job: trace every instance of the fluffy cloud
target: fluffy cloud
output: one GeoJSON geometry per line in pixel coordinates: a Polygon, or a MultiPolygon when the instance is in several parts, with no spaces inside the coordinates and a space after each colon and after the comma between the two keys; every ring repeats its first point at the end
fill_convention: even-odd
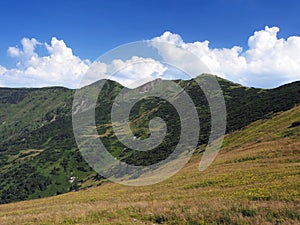
{"type": "MultiPolygon", "coordinates": [[[[238,45],[231,48],[210,48],[209,41],[198,41],[191,43],[184,42],[180,35],[167,32],[158,37],[153,38],[153,45],[164,60],[180,67],[194,76],[198,75],[199,71],[212,73],[233,81],[249,86],[262,87],[273,87],[300,79],[300,36],[293,36],[286,39],[276,37],[279,31],[278,27],[267,27],[263,30],[257,31],[248,39],[248,47],[244,49],[238,45]],[[194,58],[189,56],[189,51],[199,57],[203,63],[195,62],[194,58]],[[160,43],[170,43],[174,45],[172,48],[160,43]]],[[[8,47],[8,55],[16,60],[16,66],[12,69],[8,69],[0,65],[0,86],[21,86],[34,87],[60,85],[73,88],[78,86],[83,75],[89,70],[89,73],[82,85],[104,78],[113,79],[129,87],[135,87],[144,82],[152,80],[156,78],[171,76],[170,74],[175,72],[158,61],[149,57],[133,56],[127,60],[122,60],[117,58],[106,64],[102,62],[96,62],[92,64],[89,60],[84,60],[73,54],[72,49],[66,45],[64,41],[53,37],[50,43],[41,43],[35,39],[22,38],[21,47],[8,47]],[[37,47],[45,49],[47,53],[45,56],[39,56],[37,47]]]]}
{"type": "MultiPolygon", "coordinates": [[[[244,51],[240,46],[235,46],[231,48],[213,49],[209,47],[209,41],[185,43],[179,35],[170,32],[166,32],[159,37],[152,39],[154,41],[169,42],[167,43],[175,44],[178,48],[187,50],[198,56],[204,64],[206,64],[210,72],[231,80],[250,86],[263,87],[273,87],[285,83],[300,80],[300,37],[296,36],[290,37],[286,40],[276,38],[279,31],[278,27],[271,27],[266,26],[264,30],[255,32],[253,36],[249,37],[248,44],[248,48],[244,51]]],[[[172,58],[184,65],[190,64],[189,60],[174,54],[174,51],[159,51],[162,57],[166,59],[172,58]]]]}
{"type": "Polygon", "coordinates": [[[73,54],[72,49],[66,46],[63,40],[58,40],[57,38],[53,37],[50,44],[45,43],[43,44],[34,39],[23,38],[21,42],[23,48],[13,47],[8,47],[8,54],[9,56],[16,59],[17,63],[15,68],[9,70],[5,69],[0,78],[1,82],[1,85],[10,86],[27,86],[31,87],[42,86],[50,86],[57,85],[71,87],[77,87],[78,84],[83,74],[88,70],[90,63],[88,60],[83,60],[73,54]],[[46,56],[39,56],[36,51],[36,45],[42,45],[49,54],[46,56]]]}
{"type": "Polygon", "coordinates": [[[139,86],[142,84],[158,78],[162,77],[167,69],[162,63],[151,58],[145,58],[136,56],[132,56],[129,60],[114,59],[110,64],[106,64],[102,62],[98,61],[93,63],[90,68],[86,75],[82,85],[85,85],[97,80],[102,79],[111,79],[116,81],[130,88],[134,88],[139,86]]]}
{"type": "MultiPolygon", "coordinates": [[[[237,46],[230,49],[213,49],[209,48],[209,41],[205,41],[201,42],[199,41],[191,43],[185,43],[182,39],[178,34],[174,34],[170,32],[165,32],[162,36],[152,39],[153,41],[162,42],[167,42],[176,45],[180,49],[185,49],[199,57],[204,64],[208,67],[206,72],[211,73],[217,74],[222,76],[226,76],[226,74],[239,74],[244,68],[246,64],[245,57],[241,56],[242,48],[237,46]]],[[[191,67],[198,66],[196,62],[194,65],[191,65],[189,59],[185,59],[185,57],[178,57],[178,54],[174,54],[174,50],[172,51],[159,51],[162,57],[169,60],[175,56],[176,58],[176,62],[183,65],[188,65],[191,67]]]]}
{"type": "Polygon", "coordinates": [[[64,86],[74,88],[80,86],[89,84],[98,80],[106,78],[115,80],[129,87],[136,87],[145,82],[161,77],[167,69],[163,64],[151,58],[145,58],[134,56],[128,60],[114,59],[109,65],[102,62],[96,62],[92,64],[89,60],[83,60],[73,54],[72,49],[66,46],[64,41],[53,37],[50,44],[46,43],[43,44],[34,39],[23,38],[21,42],[23,48],[15,47],[9,47],[7,53],[11,57],[17,60],[16,68],[10,69],[0,66],[0,85],[17,87],[22,86],[31,87],[54,86],[64,86]],[[45,56],[40,56],[36,51],[37,44],[43,46],[48,54],[45,56]],[[85,75],[81,85],[80,84],[83,75],[85,75]]]}
{"type": "Polygon", "coordinates": [[[265,30],[259,31],[254,33],[254,35],[250,37],[248,41],[249,49],[245,53],[245,57],[247,61],[247,72],[251,75],[247,77],[250,83],[252,77],[254,85],[261,82],[272,83],[272,80],[279,83],[284,83],[289,82],[300,79],[300,37],[296,36],[289,37],[287,40],[283,39],[277,39],[277,33],[279,32],[279,28],[275,27],[270,28],[266,26],[265,30]]]}

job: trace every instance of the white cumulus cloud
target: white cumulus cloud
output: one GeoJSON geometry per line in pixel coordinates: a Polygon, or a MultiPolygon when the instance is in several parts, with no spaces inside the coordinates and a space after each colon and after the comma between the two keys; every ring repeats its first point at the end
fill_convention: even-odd
{"type": "Polygon", "coordinates": [[[114,59],[110,64],[106,64],[100,61],[94,62],[85,76],[82,86],[98,80],[103,79],[111,79],[116,81],[127,87],[132,88],[138,87],[142,84],[158,78],[161,78],[167,69],[162,63],[151,58],[145,58],[136,56],[132,56],[129,60],[114,59]]]}
{"type": "Polygon", "coordinates": [[[82,76],[87,70],[90,64],[90,60],[83,60],[73,54],[72,49],[66,46],[65,42],[54,37],[53,37],[50,44],[46,43],[43,44],[34,39],[23,38],[21,42],[23,48],[15,47],[8,47],[8,55],[17,61],[15,68],[9,70],[5,69],[0,78],[1,82],[1,85],[12,86],[25,86],[34,87],[60,85],[58,86],[77,87],[78,84],[82,76]],[[42,45],[46,50],[48,54],[45,56],[40,56],[36,51],[36,45],[42,45]]]}
{"type": "Polygon", "coordinates": [[[23,38],[21,42],[22,47],[9,47],[7,52],[9,56],[16,60],[16,67],[12,69],[7,69],[4,67],[0,66],[0,85],[5,86],[18,87],[23,86],[27,87],[58,86],[64,86],[72,88],[76,88],[80,86],[89,84],[100,79],[112,79],[128,87],[136,87],[143,83],[153,80],[162,76],[167,69],[163,64],[151,58],[144,58],[136,56],[132,56],[129,60],[114,59],[109,65],[99,61],[92,63],[88,60],[83,60],[73,54],[72,49],[66,46],[64,41],[53,37],[50,44],[46,43],[41,43],[35,39],[23,38]],[[48,54],[45,56],[40,56],[36,50],[37,45],[44,47],[48,54]],[[84,79],[80,85],[83,76],[84,79]]]}
{"type": "MultiPolygon", "coordinates": [[[[273,87],[293,81],[300,80],[300,36],[291,36],[286,39],[278,38],[279,27],[265,27],[263,30],[257,31],[248,39],[248,46],[244,49],[238,45],[231,48],[211,48],[209,41],[198,41],[190,43],[184,42],[180,35],[172,33],[168,31],[159,36],[152,39],[153,46],[158,49],[158,53],[164,60],[173,64],[188,72],[194,76],[199,75],[199,71],[212,73],[222,77],[248,86],[263,87],[273,87]],[[187,50],[200,58],[203,63],[195,62],[195,59],[186,50],[187,50]],[[172,48],[160,43],[169,43],[174,45],[172,48]]],[[[89,60],[84,60],[74,54],[71,48],[67,46],[64,41],[53,37],[50,43],[42,43],[35,39],[23,38],[21,41],[21,47],[9,47],[7,51],[8,55],[16,61],[16,66],[11,69],[6,68],[0,65],[0,85],[13,87],[22,86],[31,87],[52,86],[56,85],[74,88],[78,86],[83,75],[89,70],[89,74],[85,78],[83,84],[87,84],[96,80],[106,78],[115,80],[126,86],[135,87],[144,82],[158,78],[167,76],[172,77],[170,69],[160,62],[149,57],[133,56],[127,60],[123,60],[116,58],[107,64],[98,61],[92,64],[89,60]],[[40,55],[38,49],[42,48],[46,51],[46,55],[40,55]]]]}
{"type": "MultiPolygon", "coordinates": [[[[203,63],[207,65],[209,72],[245,85],[260,87],[272,87],[289,82],[300,80],[300,36],[293,36],[286,39],[280,39],[276,36],[279,31],[278,27],[271,27],[266,26],[264,30],[256,31],[248,40],[248,48],[244,50],[239,46],[234,46],[231,48],[223,48],[221,49],[209,47],[209,41],[188,43],[184,42],[180,36],[167,31],[162,35],[151,40],[157,41],[166,42],[176,45],[179,48],[187,50],[199,57],[203,63]]],[[[169,60],[172,59],[184,65],[194,66],[185,57],[170,51],[159,50],[162,57],[169,60]]]]}

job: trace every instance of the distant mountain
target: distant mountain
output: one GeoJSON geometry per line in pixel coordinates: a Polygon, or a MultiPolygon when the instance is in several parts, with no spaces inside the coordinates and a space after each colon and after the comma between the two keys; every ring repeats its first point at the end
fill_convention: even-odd
{"type": "MultiPolygon", "coordinates": [[[[27,88],[21,89],[0,88],[0,203],[4,203],[49,196],[101,184],[102,179],[83,159],[77,147],[72,130],[72,106],[75,90],[58,87],[34,89],[27,88]]],[[[98,98],[96,106],[96,123],[101,140],[114,156],[129,163],[137,165],[148,165],[166,158],[178,143],[180,120],[173,106],[165,100],[157,98],[148,98],[138,102],[131,110],[131,127],[136,137],[145,138],[149,136],[148,123],[149,119],[159,116],[165,119],[168,126],[167,135],[163,143],[151,151],[145,152],[137,152],[126,148],[115,136],[111,126],[110,113],[113,101],[123,87],[114,81],[106,81],[98,98]]],[[[300,82],[296,82],[273,89],[261,89],[245,87],[220,78],[217,78],[224,95],[227,109],[227,132],[238,130],[259,119],[270,118],[277,112],[284,111],[292,108],[300,103],[300,82]]],[[[205,97],[195,80],[175,80],[190,96],[194,102],[198,113],[201,126],[201,130],[199,138],[199,145],[206,144],[210,130],[210,111],[205,97]]],[[[138,91],[147,91],[155,82],[136,89],[138,91]]],[[[99,84],[105,81],[99,81],[91,85],[96,89],[99,84]]],[[[205,79],[213,75],[205,75],[200,78],[205,79]]]]}

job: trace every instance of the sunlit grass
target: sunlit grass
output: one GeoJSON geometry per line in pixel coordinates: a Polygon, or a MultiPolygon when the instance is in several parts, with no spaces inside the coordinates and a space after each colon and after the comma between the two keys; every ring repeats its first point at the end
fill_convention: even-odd
{"type": "Polygon", "coordinates": [[[106,183],[101,186],[48,198],[41,199],[3,205],[0,206],[0,224],[300,224],[300,127],[288,128],[291,123],[300,119],[300,106],[289,111],[278,115],[269,120],[258,121],[246,128],[229,135],[225,139],[224,147],[213,164],[203,172],[198,172],[198,166],[201,155],[194,156],[191,160],[179,173],[165,181],[151,186],[139,187],[124,186],[113,183],[106,183]]]}

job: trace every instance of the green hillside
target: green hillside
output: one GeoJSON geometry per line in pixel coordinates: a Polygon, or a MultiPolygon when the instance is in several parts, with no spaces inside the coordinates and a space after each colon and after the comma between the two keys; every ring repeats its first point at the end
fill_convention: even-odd
{"type": "Polygon", "coordinates": [[[124,186],[114,183],[106,183],[101,186],[69,193],[53,197],[8,204],[0,205],[0,222],[5,225],[16,224],[86,224],[176,224],[180,225],[203,224],[300,224],[300,218],[300,121],[300,106],[257,121],[237,131],[226,135],[223,147],[213,164],[203,172],[197,171],[201,155],[197,153],[179,173],[165,181],[151,186],[139,187],[124,186]]]}
{"type": "MultiPolygon", "coordinates": [[[[103,181],[101,177],[95,173],[83,159],[77,148],[73,135],[71,113],[73,98],[75,91],[60,87],[31,89],[18,89],[0,88],[0,203],[5,203],[23,200],[50,196],[101,184],[103,181]],[[71,177],[76,177],[73,181],[71,177]]],[[[165,140],[161,145],[149,152],[137,152],[129,149],[125,149],[123,144],[119,143],[112,130],[110,119],[110,112],[113,101],[123,87],[121,85],[109,80],[104,86],[102,91],[98,98],[96,110],[96,122],[99,134],[103,142],[115,157],[127,162],[139,165],[147,165],[165,158],[172,151],[178,140],[178,128],[180,121],[172,105],[162,99],[150,98],[141,101],[133,107],[131,116],[132,122],[131,126],[134,133],[137,137],[146,138],[149,134],[147,121],[154,117],[159,116],[165,119],[168,125],[168,132],[165,140]]],[[[259,119],[272,117],[274,113],[288,110],[300,103],[300,82],[296,82],[274,89],[258,89],[246,87],[218,78],[219,83],[224,93],[227,110],[227,132],[232,132],[240,129],[259,119]]],[[[193,100],[199,115],[201,129],[198,145],[206,144],[210,128],[210,112],[204,94],[193,80],[188,81],[176,80],[183,87],[193,100]]],[[[206,79],[210,74],[195,79],[206,79]]],[[[98,85],[100,81],[93,86],[98,85]]]]}

